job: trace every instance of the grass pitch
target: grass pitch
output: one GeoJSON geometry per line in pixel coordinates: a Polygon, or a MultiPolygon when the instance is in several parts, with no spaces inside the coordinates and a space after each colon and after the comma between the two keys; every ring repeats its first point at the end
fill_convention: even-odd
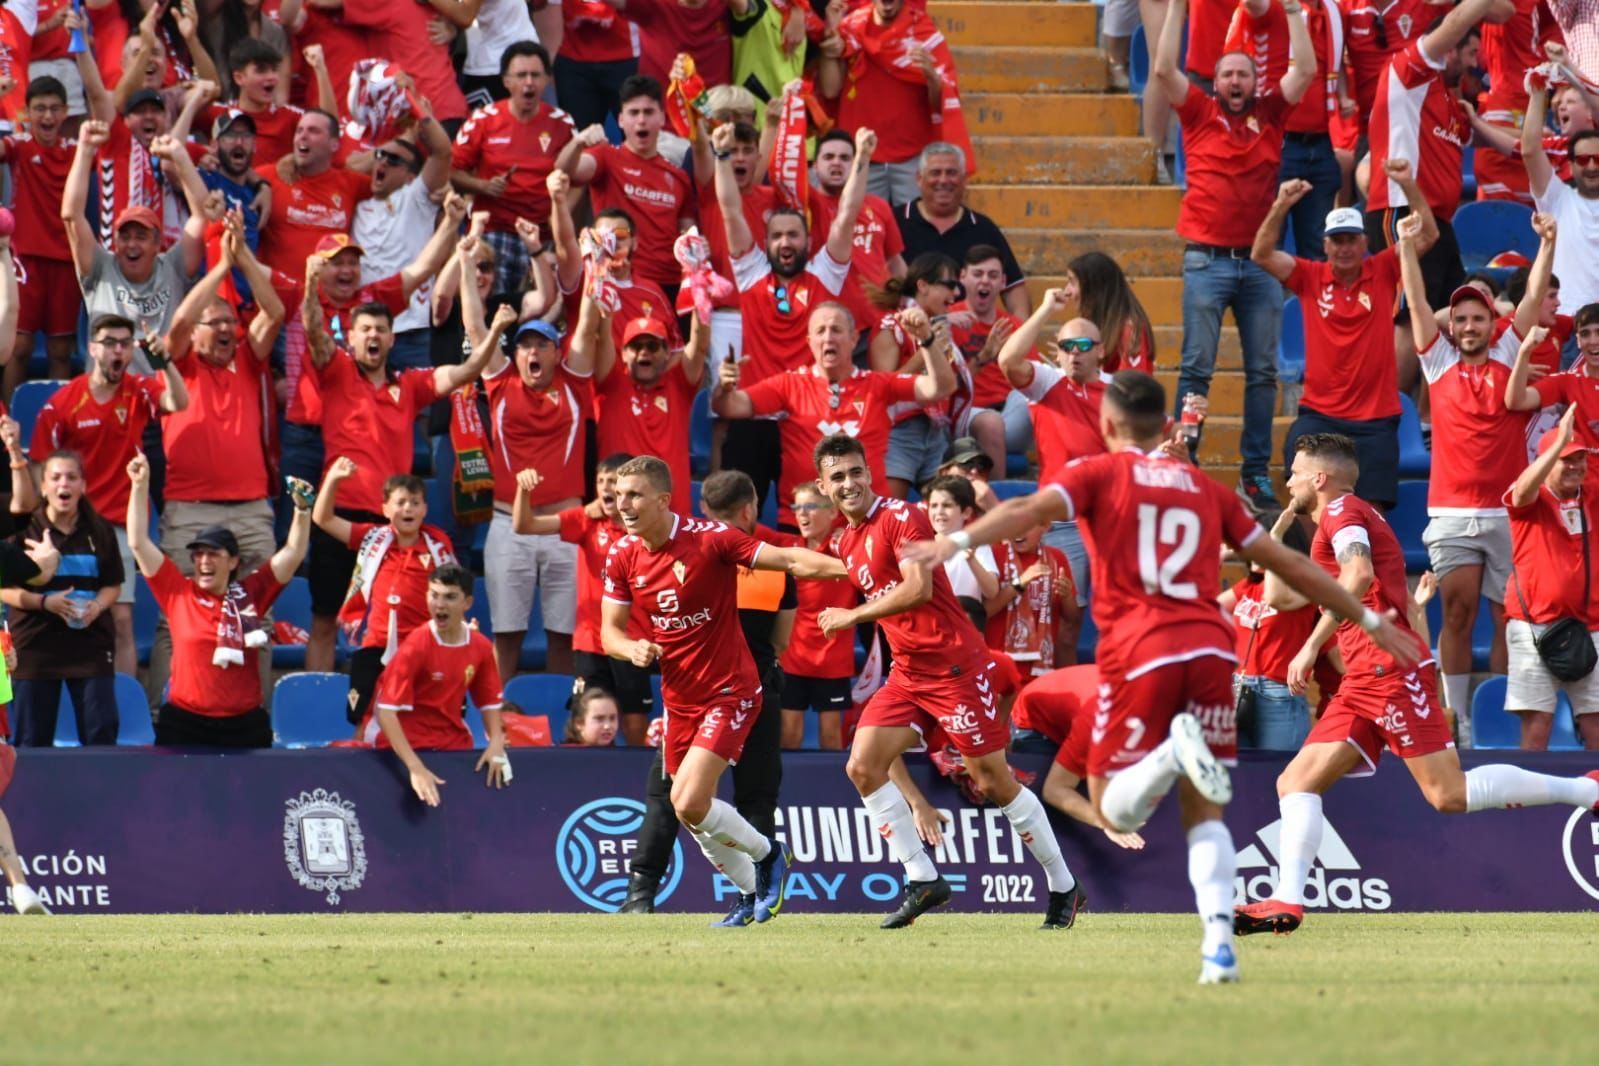
{"type": "Polygon", "coordinates": [[[876,917],[786,914],[768,925],[728,931],[707,929],[707,916],[404,915],[84,917],[2,922],[0,1061],[7,1063],[651,1063],[976,1063],[1172,1061],[1316,1062],[1593,1062],[1599,1049],[1599,953],[1592,914],[1315,916],[1291,938],[1254,937],[1242,942],[1243,985],[1197,988],[1197,921],[1190,917],[1088,914],[1066,934],[1036,932],[1037,916],[934,914],[903,933],[879,932],[876,917]]]}

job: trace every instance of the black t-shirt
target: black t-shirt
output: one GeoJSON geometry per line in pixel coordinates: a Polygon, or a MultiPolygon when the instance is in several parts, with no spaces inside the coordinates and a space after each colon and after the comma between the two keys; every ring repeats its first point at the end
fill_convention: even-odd
{"type": "Polygon", "coordinates": [[[904,245],[903,258],[908,265],[919,255],[930,252],[938,252],[949,256],[958,263],[964,263],[967,250],[978,245],[991,245],[999,250],[1007,289],[1023,282],[1025,277],[1001,229],[989,217],[966,208],[963,217],[942,234],[919,211],[918,200],[895,208],[895,215],[904,245]]]}
{"type": "MultiPolygon", "coordinates": [[[[18,655],[18,667],[13,676],[20,680],[71,679],[108,675],[114,670],[115,627],[111,611],[105,611],[87,628],[75,629],[49,610],[12,609],[9,620],[18,655]]],[[[112,526],[101,517],[81,510],[76,526],[69,534],[47,524],[41,509],[7,546],[19,552],[25,539],[38,540],[47,527],[63,561],[51,581],[34,589],[44,595],[74,589],[82,599],[94,596],[103,588],[121,586],[125,578],[120,549],[112,526]]],[[[7,585],[15,582],[5,558],[0,556],[0,573],[7,585]]],[[[28,559],[32,577],[39,572],[28,559]]]]}

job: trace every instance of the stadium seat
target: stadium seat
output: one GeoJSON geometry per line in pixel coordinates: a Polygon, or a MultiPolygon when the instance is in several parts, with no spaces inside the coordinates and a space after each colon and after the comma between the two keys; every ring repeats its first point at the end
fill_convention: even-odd
{"type": "Polygon", "coordinates": [[[1402,478],[1426,478],[1430,475],[1431,457],[1423,437],[1419,415],[1414,403],[1408,395],[1401,393],[1399,397],[1401,408],[1401,413],[1398,431],[1399,459],[1398,477],[1402,478]]]}
{"type": "Polygon", "coordinates": [[[1575,731],[1575,725],[1570,703],[1566,693],[1560,692],[1557,699],[1557,706],[1553,719],[1553,723],[1548,750],[1553,751],[1582,751],[1583,747],[1575,731]]]}
{"type": "Polygon", "coordinates": [[[1130,93],[1136,97],[1141,97],[1147,84],[1151,69],[1151,58],[1145,33],[1143,28],[1141,24],[1134,29],[1129,48],[1128,72],[1130,87],[1130,93]]]}
{"type": "Polygon", "coordinates": [[[820,746],[819,739],[819,714],[808,710],[804,715],[804,730],[801,745],[801,750],[819,750],[820,746]]]}
{"type": "Polygon", "coordinates": [[[150,706],[144,690],[136,678],[119,672],[115,677],[116,702],[119,715],[118,746],[154,745],[155,741],[150,706]]]}
{"type": "Polygon", "coordinates": [[[487,734],[480,711],[468,694],[464,716],[465,723],[472,736],[474,747],[480,749],[487,746],[487,734]]]}
{"type": "Polygon", "coordinates": [[[1520,747],[1520,724],[1516,716],[1505,712],[1504,705],[1507,682],[1505,676],[1494,676],[1483,681],[1474,691],[1471,702],[1472,747],[1479,749],[1516,749],[1520,747]]]}
{"type": "Polygon", "coordinates": [[[1424,481],[1401,481],[1398,486],[1398,500],[1396,506],[1387,516],[1390,525],[1399,541],[1404,553],[1407,572],[1420,573],[1430,568],[1430,559],[1421,538],[1428,521],[1427,508],[1428,483],[1424,481]]]}
{"type": "Polygon", "coordinates": [[[568,703],[573,691],[573,678],[566,674],[520,674],[505,685],[505,698],[527,715],[544,715],[549,723],[551,737],[556,745],[561,744],[569,715],[568,703]]]}
{"type": "Polygon", "coordinates": [[[1462,263],[1467,271],[1482,269],[1498,254],[1509,251],[1520,253],[1530,262],[1536,255],[1540,242],[1531,228],[1532,208],[1518,202],[1503,200],[1485,200],[1463,204],[1455,214],[1453,224],[1460,247],[1462,263]]]}
{"type": "Polygon", "coordinates": [[[1078,661],[1081,665],[1095,662],[1095,654],[1099,635],[1090,610],[1085,608],[1082,617],[1082,623],[1078,641],[1078,661]]]}
{"type": "MultiPolygon", "coordinates": [[[[1478,185],[1474,169],[1474,161],[1477,149],[1473,148],[1463,152],[1462,175],[1462,185],[1461,200],[1466,201],[1475,201],[1478,193],[1478,185]]],[[[1493,149],[1480,149],[1491,151],[1493,149]]]]}
{"type": "Polygon", "coordinates": [[[1291,296],[1284,302],[1278,359],[1278,376],[1281,381],[1291,384],[1303,383],[1304,378],[1305,356],[1305,341],[1303,316],[1299,299],[1291,296]]]}
{"type": "MultiPolygon", "coordinates": [[[[73,704],[67,689],[64,685],[61,690],[54,741],[54,747],[80,747],[80,740],[75,718],[73,704]]],[[[13,729],[17,728],[13,722],[13,729]]]]}
{"type": "Polygon", "coordinates": [[[154,638],[160,619],[160,611],[144,577],[140,574],[136,576],[133,610],[134,635],[138,661],[140,665],[148,665],[153,646],[154,638]]]}
{"type": "Polygon", "coordinates": [[[1036,491],[1038,487],[1036,482],[1021,480],[998,480],[990,482],[990,485],[999,499],[1003,500],[1030,495],[1036,491]]]}
{"type": "Polygon", "coordinates": [[[493,631],[490,616],[489,602],[485,580],[481,577],[477,577],[474,582],[472,607],[467,611],[467,620],[476,621],[480,632],[492,639],[493,631]]]}
{"type": "MultiPolygon", "coordinates": [[[[1491,604],[1485,597],[1479,601],[1479,608],[1471,635],[1472,653],[1472,670],[1480,672],[1489,671],[1494,631],[1491,604]]],[[[1435,595],[1425,609],[1432,647],[1436,648],[1441,625],[1441,597],[1435,595]]]]}
{"type": "Polygon", "coordinates": [[[273,688],[271,714],[275,748],[298,748],[319,747],[333,741],[348,738],[351,730],[346,717],[350,682],[347,674],[303,672],[287,675],[279,679],[273,688]]]}
{"type": "Polygon", "coordinates": [[[1031,462],[1025,453],[1008,452],[1006,456],[1005,471],[1006,478],[1025,478],[1031,469],[1031,462]]]}
{"type": "Polygon", "coordinates": [[[650,680],[652,691],[652,703],[651,718],[658,717],[662,714],[664,707],[660,674],[657,672],[650,675],[650,680]]]}
{"type": "MultiPolygon", "coordinates": [[[[273,605],[271,613],[274,620],[289,622],[309,632],[311,627],[311,601],[308,580],[297,575],[289,581],[273,605]]],[[[304,667],[306,649],[305,645],[283,645],[275,644],[272,648],[272,666],[278,669],[300,669],[304,667]]]]}
{"type": "Polygon", "coordinates": [[[690,508],[692,516],[704,517],[701,503],[703,486],[703,480],[693,480],[690,486],[690,508]]]}
{"type": "Polygon", "coordinates": [[[21,383],[13,393],[10,404],[10,415],[19,423],[23,445],[26,450],[31,441],[38,414],[48,399],[66,382],[51,380],[32,380],[21,383]]]}
{"type": "Polygon", "coordinates": [[[710,389],[702,389],[696,393],[691,410],[690,437],[690,472],[696,477],[703,477],[710,471],[713,421],[710,416],[710,389]]]}

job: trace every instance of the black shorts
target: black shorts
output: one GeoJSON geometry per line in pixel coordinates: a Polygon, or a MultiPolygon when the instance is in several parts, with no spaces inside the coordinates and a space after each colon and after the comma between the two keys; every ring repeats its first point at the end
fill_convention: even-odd
{"type": "Polygon", "coordinates": [[[787,674],[783,686],[781,705],[784,710],[808,710],[838,712],[847,711],[852,705],[852,679],[848,677],[840,678],[818,678],[792,674],[787,674]]]}
{"type": "MultiPolygon", "coordinates": [[[[308,576],[313,616],[336,617],[348,594],[350,582],[357,556],[356,551],[341,543],[318,527],[313,526],[310,543],[308,576]]],[[[383,515],[360,510],[337,508],[335,514],[351,522],[367,522],[383,525],[388,521],[383,515]]]]}
{"type": "Polygon", "coordinates": [[[1354,487],[1355,495],[1387,512],[1397,504],[1398,468],[1397,464],[1399,416],[1365,421],[1354,421],[1329,417],[1301,405],[1297,418],[1290,427],[1284,442],[1284,469],[1291,468],[1297,440],[1304,435],[1315,433],[1337,433],[1350,437],[1356,445],[1360,474],[1354,487]]]}
{"type": "Polygon", "coordinates": [[[383,659],[385,647],[363,647],[352,652],[349,660],[350,696],[347,708],[347,717],[351,724],[359,724],[370,706],[384,668],[383,659]]]}
{"type": "MultiPolygon", "coordinates": [[[[1447,307],[1450,295],[1465,281],[1466,273],[1462,264],[1457,238],[1450,222],[1441,218],[1435,220],[1439,231],[1438,240],[1419,260],[1431,309],[1447,307]]],[[[1364,217],[1369,251],[1374,254],[1397,243],[1397,222],[1411,213],[1406,206],[1382,211],[1367,211],[1364,217]]],[[[1408,310],[1402,301],[1395,318],[1396,324],[1406,325],[1410,322],[1408,310]]]]}
{"type": "Polygon", "coordinates": [[[638,667],[629,662],[590,652],[574,651],[574,664],[578,677],[585,687],[598,686],[610,692],[616,699],[620,712],[625,715],[651,715],[654,710],[654,697],[651,679],[652,670],[638,667]]]}

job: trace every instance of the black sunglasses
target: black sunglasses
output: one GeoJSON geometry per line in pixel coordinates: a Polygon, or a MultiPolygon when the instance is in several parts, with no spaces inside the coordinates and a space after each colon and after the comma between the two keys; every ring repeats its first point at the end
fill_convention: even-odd
{"type": "Polygon", "coordinates": [[[374,158],[378,161],[393,165],[400,165],[412,171],[418,171],[420,165],[419,161],[383,148],[374,149],[374,158]]]}

